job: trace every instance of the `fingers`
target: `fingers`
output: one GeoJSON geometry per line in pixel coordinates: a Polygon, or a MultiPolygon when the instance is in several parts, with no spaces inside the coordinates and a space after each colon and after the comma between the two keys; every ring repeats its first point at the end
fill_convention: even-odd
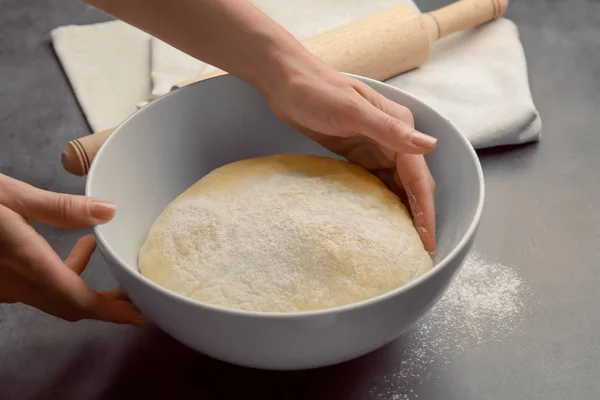
{"type": "Polygon", "coordinates": [[[84,196],[62,194],[36,189],[38,193],[35,197],[31,198],[23,208],[22,213],[26,218],[35,220],[44,223],[65,228],[78,228],[106,223],[114,217],[116,210],[116,206],[111,203],[84,196]]]}
{"type": "Polygon", "coordinates": [[[78,240],[68,257],[65,259],[64,264],[73,271],[79,275],[83,272],[87,265],[92,255],[96,248],[96,243],[93,235],[87,235],[78,240]]]}
{"type": "MultiPolygon", "coordinates": [[[[93,319],[122,324],[126,324],[143,325],[147,323],[147,319],[132,305],[124,294],[119,290],[111,290],[100,292],[93,292],[88,289],[83,296],[83,301],[79,295],[75,296],[78,305],[82,312],[81,319],[93,319]]],[[[64,263],[69,268],[77,274],[81,274],[88,263],[96,247],[96,243],[92,234],[81,238],[76,244],[64,263]]]]}
{"type": "MultiPolygon", "coordinates": [[[[386,98],[362,82],[356,82],[355,88],[372,106],[381,112],[379,117],[380,121],[385,121],[386,115],[396,121],[402,121],[405,125],[400,125],[393,121],[387,122],[388,126],[396,124],[400,127],[395,136],[397,141],[406,141],[408,136],[411,143],[420,147],[425,150],[421,152],[396,150],[396,166],[399,182],[403,187],[406,194],[416,228],[427,251],[434,252],[436,247],[434,202],[435,194],[435,184],[425,160],[422,154],[426,153],[434,149],[437,144],[436,139],[414,130],[414,119],[412,113],[405,107],[386,98]]],[[[390,129],[388,134],[394,130],[390,129]]],[[[385,122],[380,122],[381,126],[385,122]]]]}
{"type": "Polygon", "coordinates": [[[148,319],[129,302],[130,301],[118,299],[123,295],[118,291],[109,291],[105,292],[89,292],[93,299],[86,308],[87,314],[87,318],[120,324],[131,324],[140,326],[148,324],[148,319]]]}
{"type": "Polygon", "coordinates": [[[426,250],[429,252],[435,251],[436,245],[436,227],[434,203],[435,193],[435,183],[431,175],[424,158],[422,155],[402,154],[397,154],[396,159],[396,163],[398,175],[406,192],[413,219],[417,230],[426,250]]]}
{"type": "Polygon", "coordinates": [[[119,290],[100,292],[93,292],[83,285],[80,290],[65,294],[56,294],[42,288],[38,288],[27,295],[17,300],[57,317],[73,323],[83,320],[96,320],[119,324],[128,324],[142,326],[148,324],[149,320],[134,307],[119,290]]]}
{"type": "MultiPolygon", "coordinates": [[[[61,260],[48,243],[25,221],[24,216],[34,216],[50,204],[55,195],[48,192],[49,197],[37,204],[33,194],[43,192],[17,181],[6,184],[4,177],[0,177],[0,249],[2,253],[2,284],[0,288],[12,288],[6,294],[10,301],[16,301],[30,305],[52,315],[71,321],[77,321],[83,319],[95,319],[109,322],[142,325],[148,321],[119,291],[97,292],[91,291],[79,275],[83,271],[95,248],[95,242],[92,236],[87,236],[79,240],[65,261],[61,260]],[[38,207],[31,207],[32,203],[38,207]]],[[[65,217],[63,227],[73,221],[65,217]]]]}
{"type": "Polygon", "coordinates": [[[85,196],[64,194],[39,189],[25,183],[3,176],[0,180],[0,204],[4,205],[28,219],[64,228],[78,228],[106,223],[114,217],[116,210],[116,206],[109,202],[85,196]]]}
{"type": "Polygon", "coordinates": [[[361,108],[363,110],[361,114],[362,123],[359,128],[359,133],[371,138],[383,146],[396,152],[416,154],[424,154],[433,150],[437,143],[437,139],[418,131],[414,127],[414,122],[412,114],[407,108],[382,96],[366,85],[358,85],[356,89],[363,97],[365,101],[361,108]]]}
{"type": "Polygon", "coordinates": [[[360,133],[371,138],[382,145],[396,152],[419,154],[424,154],[433,150],[436,146],[437,140],[416,130],[408,124],[401,120],[370,105],[369,106],[372,110],[368,110],[368,115],[364,115],[364,123],[360,133]]]}
{"type": "Polygon", "coordinates": [[[128,297],[125,293],[118,289],[112,289],[114,290],[110,290],[99,292],[100,293],[104,296],[110,299],[118,300],[122,300],[129,301],[128,297]]]}

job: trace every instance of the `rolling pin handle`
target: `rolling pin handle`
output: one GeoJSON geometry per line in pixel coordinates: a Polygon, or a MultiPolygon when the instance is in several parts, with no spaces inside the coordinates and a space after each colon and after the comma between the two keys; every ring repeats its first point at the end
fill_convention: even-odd
{"type": "Polygon", "coordinates": [[[431,42],[453,33],[465,30],[470,29],[501,17],[505,12],[508,6],[508,0],[461,0],[426,14],[424,20],[428,27],[431,42]],[[437,34],[431,35],[437,30],[437,34]]]}
{"type": "Polygon", "coordinates": [[[89,160],[84,150],[82,150],[81,145],[78,139],[76,139],[69,142],[61,154],[61,164],[65,170],[75,175],[80,176],[86,175],[89,169],[89,160]]]}
{"type": "Polygon", "coordinates": [[[86,175],[97,152],[102,145],[114,130],[114,128],[110,128],[103,131],[92,134],[69,142],[61,154],[61,162],[65,170],[75,175],[82,176],[86,175]]]}

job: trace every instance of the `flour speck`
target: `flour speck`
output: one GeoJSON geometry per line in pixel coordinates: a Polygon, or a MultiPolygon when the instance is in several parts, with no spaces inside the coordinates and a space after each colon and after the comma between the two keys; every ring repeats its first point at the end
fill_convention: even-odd
{"type": "Polygon", "coordinates": [[[375,399],[389,400],[418,398],[415,388],[427,381],[433,380],[430,364],[435,364],[435,370],[441,371],[449,364],[454,356],[467,357],[487,342],[507,340],[522,321],[525,308],[524,301],[529,291],[527,285],[513,268],[500,263],[487,261],[473,250],[443,297],[406,338],[406,345],[399,357],[397,363],[387,367],[395,371],[379,377],[370,391],[375,399]]]}

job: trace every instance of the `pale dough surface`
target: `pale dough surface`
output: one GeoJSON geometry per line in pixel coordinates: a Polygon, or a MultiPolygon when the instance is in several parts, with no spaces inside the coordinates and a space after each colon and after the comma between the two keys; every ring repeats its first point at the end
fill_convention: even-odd
{"type": "Polygon", "coordinates": [[[374,176],[358,166],[333,158],[303,155],[278,155],[238,161],[214,170],[190,187],[165,208],[153,224],[139,253],[139,267],[142,274],[163,287],[198,301],[228,308],[266,312],[296,312],[331,308],[371,298],[404,285],[432,268],[432,259],[425,250],[405,206],[374,176]]]}

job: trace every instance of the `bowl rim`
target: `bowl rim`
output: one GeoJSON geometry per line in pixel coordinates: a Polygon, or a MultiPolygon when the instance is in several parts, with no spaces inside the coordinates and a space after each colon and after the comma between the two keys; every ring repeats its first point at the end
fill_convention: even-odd
{"type": "MultiPolygon", "coordinates": [[[[428,112],[435,114],[446,121],[458,134],[459,138],[465,145],[475,165],[479,187],[478,200],[474,216],[467,229],[455,247],[429,271],[404,285],[374,297],[345,305],[324,309],[295,312],[266,312],[235,309],[211,304],[192,299],[162,287],[140,273],[137,265],[135,270],[127,265],[112,248],[100,230],[101,225],[93,225],[93,232],[98,243],[112,259],[113,263],[121,269],[132,278],[167,297],[190,306],[202,308],[207,311],[227,314],[233,316],[267,319],[291,319],[315,317],[354,311],[358,309],[372,306],[409,291],[441,273],[457,255],[466,248],[475,234],[481,219],[485,198],[485,184],[482,168],[476,152],[472,145],[466,137],[451,121],[436,110],[412,94],[383,82],[355,74],[343,73],[345,75],[379,88],[395,91],[417,103],[428,112]]],[[[140,112],[150,112],[154,104],[158,102],[168,101],[168,97],[182,90],[195,90],[194,87],[202,85],[214,80],[240,79],[229,74],[225,74],[189,84],[165,94],[131,115],[119,124],[97,152],[95,159],[101,158],[108,143],[121,133],[123,127],[140,112]]],[[[85,188],[85,195],[89,197],[98,163],[92,163],[87,176],[85,188]]]]}

